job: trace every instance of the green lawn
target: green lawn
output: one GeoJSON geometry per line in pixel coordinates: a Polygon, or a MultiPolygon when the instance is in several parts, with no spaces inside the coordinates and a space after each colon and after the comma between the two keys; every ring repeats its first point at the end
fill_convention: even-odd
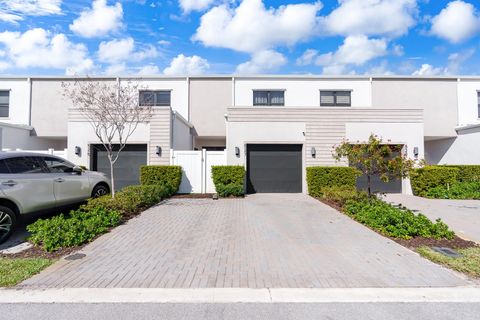
{"type": "Polygon", "coordinates": [[[432,261],[443,265],[455,270],[466,274],[475,277],[480,278],[480,248],[476,247],[475,248],[459,249],[455,251],[459,252],[463,256],[456,258],[451,258],[439,253],[434,251],[428,247],[422,247],[417,249],[417,252],[424,257],[432,261]]]}
{"type": "Polygon", "coordinates": [[[38,273],[45,268],[53,263],[53,260],[49,259],[41,258],[0,258],[0,287],[4,287],[13,286],[22,281],[38,273]]]}

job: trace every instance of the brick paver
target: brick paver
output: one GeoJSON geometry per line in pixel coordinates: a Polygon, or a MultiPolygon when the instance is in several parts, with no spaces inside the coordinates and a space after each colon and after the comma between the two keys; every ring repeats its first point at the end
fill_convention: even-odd
{"type": "Polygon", "coordinates": [[[172,199],[145,212],[140,216],[104,235],[82,250],[86,255],[83,259],[74,261],[62,260],[38,275],[22,283],[25,287],[148,287],[185,288],[210,287],[248,287],[252,288],[273,287],[399,287],[426,286],[455,286],[469,284],[456,274],[432,263],[386,238],[382,237],[331,208],[305,195],[299,194],[258,194],[242,199],[228,199],[215,201],[208,199],[172,199]]]}

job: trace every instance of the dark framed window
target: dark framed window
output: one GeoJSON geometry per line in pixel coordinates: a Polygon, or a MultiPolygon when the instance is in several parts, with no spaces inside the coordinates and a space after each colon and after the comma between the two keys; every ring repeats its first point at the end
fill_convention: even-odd
{"type": "Polygon", "coordinates": [[[253,93],[253,105],[256,106],[284,106],[284,90],[254,90],[253,93]]]}
{"type": "Polygon", "coordinates": [[[139,102],[140,106],[170,106],[171,104],[171,91],[169,90],[156,90],[154,91],[150,90],[146,90],[144,91],[140,91],[139,94],[139,102]]]}
{"type": "Polygon", "coordinates": [[[36,157],[27,156],[23,157],[17,157],[7,158],[3,160],[6,167],[11,174],[24,174],[43,173],[47,173],[46,165],[41,157],[36,157]]]}
{"type": "Polygon", "coordinates": [[[8,117],[9,115],[9,101],[10,91],[8,90],[0,90],[0,117],[8,117]]]}
{"type": "Polygon", "coordinates": [[[324,90],[320,91],[320,106],[351,106],[351,91],[322,91],[324,90]]]}
{"type": "Polygon", "coordinates": [[[477,91],[477,116],[480,120],[480,91],[477,91]]]}

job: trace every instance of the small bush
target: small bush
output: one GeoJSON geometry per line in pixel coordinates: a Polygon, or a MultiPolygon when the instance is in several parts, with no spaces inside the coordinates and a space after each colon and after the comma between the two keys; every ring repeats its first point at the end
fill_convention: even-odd
{"type": "Polygon", "coordinates": [[[458,182],[480,182],[480,165],[445,165],[440,167],[444,167],[455,168],[459,169],[457,177],[458,182]]]}
{"type": "Polygon", "coordinates": [[[63,248],[77,246],[90,241],[98,235],[104,233],[110,228],[119,224],[121,220],[121,215],[119,212],[102,208],[97,208],[86,212],[80,209],[75,211],[71,211],[69,215],[62,214],[48,219],[40,219],[26,227],[31,234],[29,240],[36,245],[42,246],[45,250],[50,252],[63,248]]]}
{"type": "Polygon", "coordinates": [[[212,179],[214,183],[217,192],[220,197],[237,196],[244,196],[244,190],[245,170],[243,166],[212,166],[212,179]]]}
{"type": "Polygon", "coordinates": [[[424,168],[414,169],[410,174],[412,189],[414,194],[418,196],[425,197],[431,188],[442,187],[448,188],[457,182],[457,178],[459,170],[458,168],[442,166],[425,166],[424,168]]]}
{"type": "Polygon", "coordinates": [[[356,188],[349,186],[333,186],[329,187],[324,187],[321,189],[322,195],[322,199],[333,202],[342,208],[348,200],[353,200],[358,201],[367,198],[368,194],[364,192],[360,192],[356,190],[356,188]]]}
{"type": "Polygon", "coordinates": [[[440,239],[452,239],[454,236],[454,232],[449,230],[447,225],[439,219],[434,223],[430,221],[427,217],[421,214],[416,215],[412,211],[405,209],[401,209],[377,199],[365,199],[361,201],[356,201],[348,200],[345,206],[345,212],[350,216],[361,223],[387,236],[396,238],[409,239],[413,237],[420,237],[440,239]]]}
{"type": "Polygon", "coordinates": [[[172,195],[178,192],[182,177],[182,168],[179,166],[166,166],[146,165],[140,167],[140,180],[142,185],[161,185],[167,188],[172,195]]]}
{"type": "Polygon", "coordinates": [[[445,199],[473,199],[480,200],[480,182],[459,182],[447,188],[443,186],[436,187],[429,190],[426,195],[428,198],[445,199]]]}
{"type": "Polygon", "coordinates": [[[355,190],[356,184],[356,180],[360,173],[357,169],[349,167],[307,167],[307,179],[308,191],[311,196],[316,197],[322,197],[322,189],[326,187],[332,187],[336,186],[343,187],[348,187],[355,190]]]}

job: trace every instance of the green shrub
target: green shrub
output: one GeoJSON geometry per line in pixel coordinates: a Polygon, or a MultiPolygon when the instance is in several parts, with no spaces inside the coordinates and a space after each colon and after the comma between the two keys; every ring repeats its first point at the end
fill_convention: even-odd
{"type": "Polygon", "coordinates": [[[80,209],[79,210],[71,211],[69,215],[62,214],[48,219],[41,219],[27,226],[27,230],[31,233],[29,240],[34,244],[42,246],[45,250],[50,252],[63,248],[77,246],[90,241],[98,235],[106,232],[110,228],[119,224],[121,220],[121,214],[116,211],[103,209],[99,207],[86,212],[80,209]]]}
{"type": "Polygon", "coordinates": [[[448,188],[457,182],[457,178],[459,169],[453,167],[439,166],[425,166],[424,168],[414,169],[410,174],[412,190],[415,195],[425,197],[430,189],[437,187],[444,187],[448,188]]]}
{"type": "Polygon", "coordinates": [[[446,167],[455,168],[459,169],[457,177],[458,182],[480,182],[480,165],[444,165],[440,167],[446,167]]]}
{"type": "Polygon", "coordinates": [[[140,180],[142,185],[161,185],[166,187],[172,195],[178,192],[182,177],[182,170],[181,166],[166,166],[146,165],[140,167],[140,180]]]}
{"type": "Polygon", "coordinates": [[[322,195],[322,199],[336,203],[338,206],[343,207],[348,200],[354,200],[358,201],[367,198],[368,194],[365,192],[361,192],[357,191],[355,187],[346,185],[342,186],[331,186],[323,187],[321,190],[322,195]]]}
{"type": "Polygon", "coordinates": [[[245,170],[243,166],[212,166],[212,179],[214,183],[217,192],[220,197],[237,196],[244,196],[244,190],[245,170]]]}
{"type": "Polygon", "coordinates": [[[349,187],[353,189],[356,187],[356,180],[360,173],[357,169],[349,167],[307,167],[307,179],[308,191],[311,196],[316,197],[322,197],[322,188],[336,186],[345,186],[349,187]]]}
{"type": "Polygon", "coordinates": [[[445,199],[473,199],[480,200],[480,182],[458,182],[447,188],[443,186],[436,187],[429,190],[426,195],[428,198],[445,199]]]}
{"type": "Polygon", "coordinates": [[[427,217],[421,214],[416,215],[411,211],[407,209],[401,209],[378,199],[365,199],[361,201],[348,200],[345,206],[345,212],[350,216],[361,223],[387,236],[397,238],[408,239],[419,236],[427,238],[442,239],[452,239],[455,233],[449,230],[447,225],[442,222],[438,219],[435,223],[431,222],[427,217]]]}

